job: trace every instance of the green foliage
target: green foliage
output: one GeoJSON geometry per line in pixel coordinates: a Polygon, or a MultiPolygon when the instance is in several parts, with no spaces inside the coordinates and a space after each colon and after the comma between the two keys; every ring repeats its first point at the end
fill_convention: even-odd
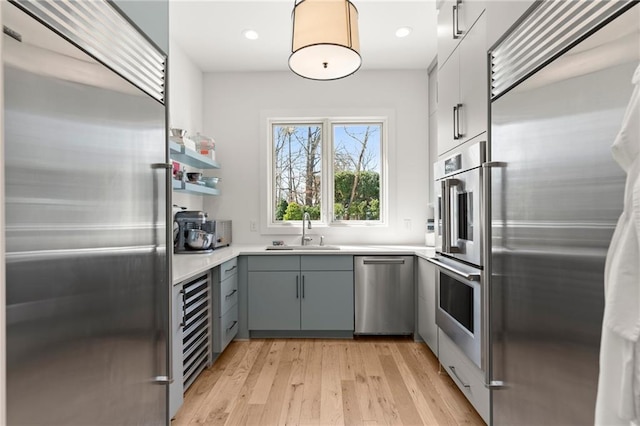
{"type": "Polygon", "coordinates": [[[337,219],[354,220],[379,220],[380,216],[379,207],[380,185],[380,178],[378,172],[368,171],[360,172],[357,186],[353,202],[349,206],[349,201],[355,178],[355,173],[352,171],[343,171],[335,174],[334,191],[335,202],[334,211],[337,219]],[[348,217],[342,217],[347,213],[348,217]]]}
{"type": "Polygon", "coordinates": [[[311,220],[320,220],[320,216],[321,214],[319,205],[313,206],[302,206],[295,202],[291,202],[287,204],[286,209],[283,215],[283,220],[302,220],[304,212],[308,212],[311,220]]]}
{"type": "Polygon", "coordinates": [[[279,221],[283,220],[285,214],[288,206],[288,202],[284,199],[282,199],[277,205],[275,216],[276,216],[276,220],[280,220],[279,221]]]}
{"type": "Polygon", "coordinates": [[[290,202],[287,207],[285,212],[283,216],[283,220],[302,220],[303,214],[303,213],[302,209],[300,205],[294,202],[290,202]]]}
{"type": "Polygon", "coordinates": [[[304,212],[308,212],[311,220],[320,220],[320,206],[305,206],[303,210],[304,212]]]}

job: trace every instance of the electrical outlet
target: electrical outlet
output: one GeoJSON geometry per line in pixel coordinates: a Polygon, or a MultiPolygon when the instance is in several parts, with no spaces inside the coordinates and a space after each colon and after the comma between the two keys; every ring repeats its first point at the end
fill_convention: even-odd
{"type": "Polygon", "coordinates": [[[411,219],[404,219],[404,226],[406,230],[411,230],[412,226],[411,219]]]}
{"type": "Polygon", "coordinates": [[[257,232],[257,222],[255,220],[251,220],[250,223],[250,232],[257,232]]]}

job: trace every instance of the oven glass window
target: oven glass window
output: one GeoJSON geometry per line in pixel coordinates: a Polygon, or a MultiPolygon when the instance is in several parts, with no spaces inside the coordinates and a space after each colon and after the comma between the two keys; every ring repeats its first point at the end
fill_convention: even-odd
{"type": "Polygon", "coordinates": [[[457,193],[458,215],[457,221],[458,225],[458,238],[467,241],[473,241],[473,193],[470,192],[457,193]]]}
{"type": "Polygon", "coordinates": [[[470,332],[473,333],[474,326],[473,321],[473,288],[466,285],[443,273],[440,273],[440,301],[439,299],[440,308],[444,310],[470,332]]]}

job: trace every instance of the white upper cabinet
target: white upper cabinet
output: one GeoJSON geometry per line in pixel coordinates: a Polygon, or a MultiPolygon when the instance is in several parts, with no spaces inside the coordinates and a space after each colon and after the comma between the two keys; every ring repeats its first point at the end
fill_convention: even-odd
{"type": "Polygon", "coordinates": [[[515,24],[519,19],[536,0],[503,1],[486,1],[487,27],[486,49],[491,48],[511,26],[515,24]]]}
{"type": "Polygon", "coordinates": [[[486,15],[481,13],[481,16],[470,29],[466,30],[464,38],[453,52],[440,68],[438,74],[438,155],[442,155],[466,141],[486,131],[488,119],[487,114],[488,90],[486,36],[486,15]]]}
{"type": "Polygon", "coordinates": [[[443,66],[447,59],[474,24],[484,9],[485,7],[485,0],[447,0],[442,3],[438,13],[438,55],[439,67],[443,66]]]}
{"type": "Polygon", "coordinates": [[[486,45],[487,17],[485,12],[476,22],[459,47],[460,54],[460,94],[459,121],[458,125],[461,141],[466,141],[486,131],[488,124],[488,59],[486,45]]]}

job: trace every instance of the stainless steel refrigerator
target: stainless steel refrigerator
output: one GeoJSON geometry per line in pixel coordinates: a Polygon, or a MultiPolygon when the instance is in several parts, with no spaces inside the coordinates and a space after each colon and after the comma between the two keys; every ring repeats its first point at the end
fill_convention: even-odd
{"type": "Polygon", "coordinates": [[[542,4],[528,19],[538,24],[529,28],[526,21],[492,51],[493,99],[491,105],[491,134],[490,161],[485,167],[490,170],[491,208],[490,222],[491,246],[489,255],[490,291],[488,307],[490,313],[488,381],[492,386],[492,417],[494,425],[593,425],[598,373],[600,340],[604,302],[604,267],[607,250],[623,205],[624,172],[612,158],[610,148],[621,125],[625,109],[632,92],[631,77],[640,60],[640,8],[628,2],[548,2],[542,4]],[[545,16],[552,18],[544,25],[545,16]]]}
{"type": "Polygon", "coordinates": [[[3,43],[5,172],[6,176],[7,423],[14,425],[154,425],[167,424],[169,296],[166,219],[167,157],[163,85],[165,55],[144,37],[108,2],[20,2],[2,2],[4,33],[3,43]]]}

